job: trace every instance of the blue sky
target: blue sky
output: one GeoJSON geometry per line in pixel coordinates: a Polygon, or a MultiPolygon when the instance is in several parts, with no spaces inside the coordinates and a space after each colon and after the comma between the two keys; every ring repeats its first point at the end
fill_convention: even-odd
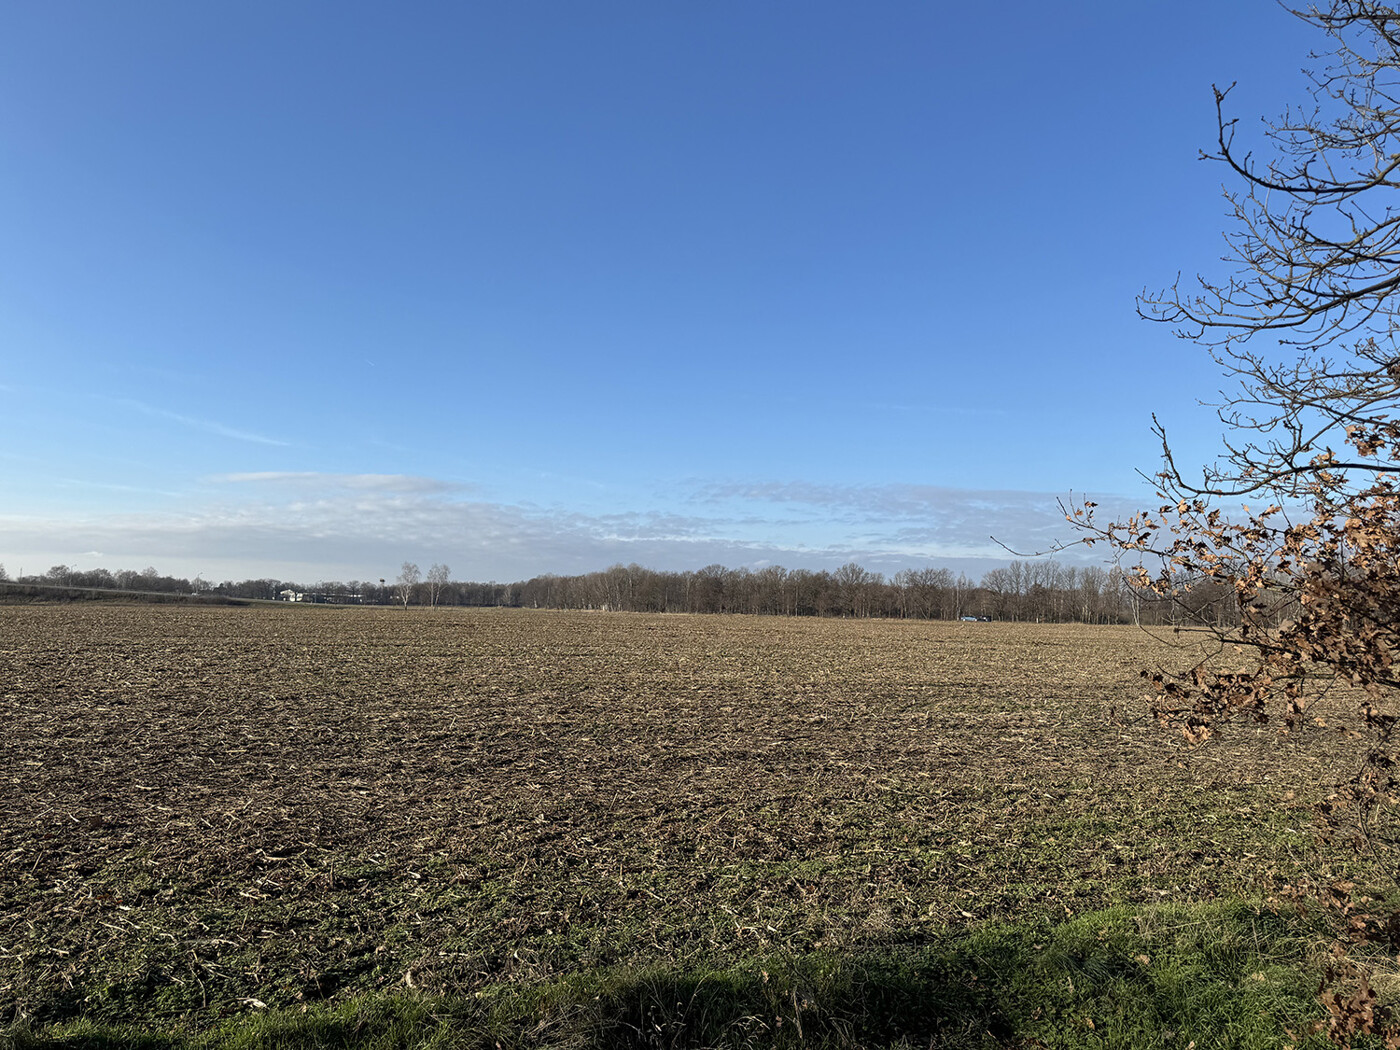
{"type": "Polygon", "coordinates": [[[1214,137],[1213,83],[1239,82],[1230,104],[1247,131],[1303,97],[1307,51],[1323,42],[1267,0],[1066,4],[522,2],[506,4],[36,4],[10,8],[0,38],[0,557],[11,574],[59,563],[229,578],[358,579],[392,575],[404,559],[447,562],[456,578],[507,579],[635,561],[664,569],[743,564],[992,567],[1008,558],[987,536],[1028,551],[1069,535],[1053,508],[1071,490],[1127,506],[1152,496],[1134,471],[1156,469],[1152,411],[1177,435],[1183,463],[1211,458],[1220,429],[1195,403],[1221,384],[1204,352],[1135,317],[1135,294],[1212,266],[1226,225],[1222,168],[1195,159],[1214,137]]]}

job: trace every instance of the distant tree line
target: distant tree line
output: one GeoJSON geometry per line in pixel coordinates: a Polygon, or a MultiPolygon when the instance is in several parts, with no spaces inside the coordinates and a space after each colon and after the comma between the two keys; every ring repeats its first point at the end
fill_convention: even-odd
{"type": "MultiPolygon", "coordinates": [[[[955,619],[971,618],[1001,621],[1233,625],[1239,619],[1234,594],[1222,588],[1193,588],[1185,600],[1163,601],[1116,568],[1067,566],[1054,560],[1018,561],[985,573],[978,582],[944,568],[905,569],[888,578],[852,562],[832,571],[767,567],[755,570],[711,565],[695,571],[660,571],[622,563],[597,572],[568,576],[548,574],[513,583],[451,581],[447,565],[434,564],[425,577],[416,564],[405,562],[397,578],[306,583],[263,578],[218,583],[167,576],[150,567],[140,571],[77,570],[61,564],[38,576],[23,577],[17,583],[60,587],[334,604],[479,606],[662,613],[717,613],[858,618],[955,619]]],[[[8,579],[0,565],[0,582],[8,579]]]]}

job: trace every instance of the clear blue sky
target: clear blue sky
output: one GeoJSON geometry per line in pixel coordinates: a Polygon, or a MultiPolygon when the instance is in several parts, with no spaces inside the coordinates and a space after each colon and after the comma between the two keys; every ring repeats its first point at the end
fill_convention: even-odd
{"type": "Polygon", "coordinates": [[[520,2],[505,4],[13,4],[0,28],[0,561],[12,574],[60,563],[227,577],[272,575],[301,580],[391,577],[403,559],[447,562],[457,578],[508,579],[634,561],[665,568],[747,564],[988,567],[1006,560],[987,535],[1028,550],[1060,534],[1053,499],[1072,490],[1130,502],[1151,498],[1134,470],[1156,468],[1150,412],[1174,428],[1187,463],[1211,455],[1219,429],[1194,403],[1220,384],[1203,352],[1134,316],[1134,295],[1209,266],[1221,253],[1223,168],[1195,159],[1214,139],[1213,82],[1240,81],[1230,104],[1248,126],[1305,97],[1301,69],[1319,38],[1267,0],[1061,4],[520,2]]]}

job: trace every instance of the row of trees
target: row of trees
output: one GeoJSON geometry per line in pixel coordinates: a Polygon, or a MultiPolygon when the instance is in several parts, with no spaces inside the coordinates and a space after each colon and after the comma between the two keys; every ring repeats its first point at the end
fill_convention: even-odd
{"type": "MultiPolygon", "coordinates": [[[[210,590],[212,585],[198,577],[193,580],[161,574],[155,567],[148,567],[140,571],[126,569],[114,572],[101,568],[82,570],[59,564],[38,575],[21,575],[12,581],[4,566],[0,563],[0,582],[13,582],[25,584],[104,590],[119,590],[158,593],[186,593],[210,590]]],[[[276,597],[273,593],[258,593],[256,597],[276,597]]]]}
{"type": "Polygon", "coordinates": [[[667,572],[620,564],[598,572],[574,576],[543,575],[519,584],[503,585],[498,604],[546,608],[803,616],[957,619],[965,617],[1012,620],[1122,622],[1131,618],[1134,603],[1124,574],[1097,567],[1078,568],[1048,561],[1039,563],[1013,562],[1011,567],[986,573],[979,582],[945,568],[905,569],[888,578],[852,562],[832,571],[767,567],[756,570],[711,565],[694,572],[667,572]]]}
{"type": "Polygon", "coordinates": [[[989,571],[978,581],[945,568],[905,569],[888,578],[852,562],[832,571],[766,567],[756,570],[711,565],[693,572],[659,571],[631,563],[577,576],[545,575],[514,583],[452,581],[447,564],[433,564],[425,575],[416,563],[404,562],[396,579],[321,581],[309,585],[270,577],[213,583],[163,575],[152,567],[141,571],[80,570],[58,564],[39,576],[24,577],[18,582],[72,588],[217,595],[232,598],[268,600],[291,597],[298,601],[337,604],[486,606],[667,613],[733,613],[762,615],[926,619],[977,619],[1048,622],[1124,623],[1234,622],[1235,604],[1228,592],[1193,591],[1193,605],[1157,600],[1151,591],[1117,568],[1066,565],[1052,560],[1020,561],[989,571]]]}

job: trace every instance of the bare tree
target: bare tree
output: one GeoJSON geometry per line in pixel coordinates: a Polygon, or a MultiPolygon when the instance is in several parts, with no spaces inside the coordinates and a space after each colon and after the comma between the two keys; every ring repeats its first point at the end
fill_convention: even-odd
{"type": "Polygon", "coordinates": [[[430,605],[435,606],[440,598],[443,587],[450,581],[450,570],[446,564],[436,563],[430,567],[426,577],[430,605]]]}
{"type": "Polygon", "coordinates": [[[421,571],[418,564],[406,561],[402,564],[400,573],[396,579],[396,586],[399,599],[406,609],[421,580],[421,571]]]}
{"type": "Polygon", "coordinates": [[[981,586],[988,594],[993,619],[1010,619],[1016,604],[1018,582],[1009,568],[996,568],[985,573],[981,580],[981,586]]]}
{"type": "MultiPolygon", "coordinates": [[[[1327,826],[1366,847],[1394,838],[1395,801],[1400,790],[1400,606],[1400,356],[1400,208],[1390,194],[1400,188],[1400,9],[1367,0],[1334,0],[1326,6],[1292,11],[1330,41],[1310,79],[1312,102],[1264,125],[1263,160],[1224,111],[1230,89],[1217,89],[1217,147],[1210,157],[1227,165],[1236,180],[1226,279],[1204,278],[1140,300],[1140,311],[1202,344],[1238,386],[1216,407],[1229,432],[1221,461],[1188,478],[1176,464],[1164,430],[1159,508],[1101,528],[1093,522],[1093,504],[1071,510],[1072,518],[1138,562],[1129,580],[1135,599],[1146,588],[1195,615],[1204,607],[1224,650],[1253,656],[1245,670],[1207,659],[1179,673],[1151,673],[1159,715],[1195,742],[1206,741],[1233,717],[1272,718],[1296,729],[1319,692],[1338,685],[1359,689],[1360,770],[1323,813],[1327,826]],[[1249,493],[1264,497],[1265,509],[1240,514],[1232,500],[1249,493]],[[1256,345],[1265,335],[1276,335],[1281,352],[1256,345]]],[[[1400,1046],[1400,1030],[1376,1000],[1364,976],[1338,963],[1324,989],[1330,1037],[1346,1046],[1357,1033],[1376,1032],[1400,1046]],[[1338,990],[1348,977],[1356,993],[1338,990]]],[[[1354,935],[1400,944],[1400,919],[1352,915],[1354,935]]]]}
{"type": "Polygon", "coordinates": [[[1311,57],[1326,64],[1310,74],[1312,103],[1264,124],[1263,143],[1240,141],[1238,119],[1225,116],[1229,88],[1215,88],[1218,136],[1215,150],[1202,156],[1225,164],[1238,179],[1240,189],[1227,193],[1236,226],[1226,237],[1231,274],[1222,280],[1203,276],[1138,301],[1141,315],[1176,326],[1179,334],[1202,344],[1240,387],[1215,407],[1231,432],[1223,462],[1205,468],[1199,481],[1188,480],[1178,468],[1161,426],[1167,480],[1185,495],[1304,494],[1321,464],[1316,457],[1331,454],[1328,471],[1359,471],[1363,476],[1400,471],[1400,466],[1359,455],[1335,456],[1353,428],[1390,415],[1400,394],[1400,354],[1396,351],[1396,292],[1400,287],[1400,218],[1390,194],[1400,186],[1400,13],[1388,4],[1337,0],[1328,7],[1292,11],[1328,36],[1331,50],[1311,57]],[[1253,348],[1252,340],[1268,332],[1290,351],[1281,357],[1253,348]],[[1254,152],[1260,144],[1271,152],[1262,162],[1254,152]]]}
{"type": "Polygon", "coordinates": [[[957,578],[953,583],[950,592],[950,603],[951,619],[961,619],[967,608],[967,603],[974,590],[974,585],[964,572],[960,572],[957,578]]]}
{"type": "Polygon", "coordinates": [[[849,562],[838,568],[832,575],[836,587],[842,615],[861,617],[868,615],[870,588],[876,577],[855,562],[849,562]]]}
{"type": "MultiPolygon", "coordinates": [[[[1205,155],[1228,166],[1240,187],[1228,195],[1236,221],[1227,238],[1232,273],[1223,281],[1200,277],[1188,291],[1180,285],[1139,300],[1144,316],[1176,325],[1179,334],[1202,344],[1238,386],[1216,406],[1229,431],[1223,459],[1190,479],[1179,469],[1163,430],[1162,507],[1099,531],[1120,550],[1156,559],[1151,572],[1139,565],[1131,581],[1171,600],[1198,584],[1237,595],[1238,610],[1215,610],[1216,619],[1264,642],[1282,607],[1308,605],[1309,630],[1319,631],[1320,593],[1341,589],[1328,609],[1349,608],[1350,626],[1334,625],[1323,632],[1387,635],[1400,616],[1400,593],[1370,596],[1366,610],[1351,607],[1361,565],[1400,540],[1394,481],[1400,472],[1400,346],[1400,211],[1389,194],[1400,188],[1400,8],[1367,0],[1334,0],[1330,4],[1291,12],[1326,35],[1330,48],[1312,57],[1324,65],[1309,74],[1312,102],[1263,125],[1264,159],[1237,138],[1238,121],[1224,114],[1229,89],[1217,89],[1216,151],[1205,155]],[[1267,498],[1267,508],[1241,521],[1218,503],[1250,493],[1267,498]],[[1275,334],[1282,352],[1255,349],[1255,339],[1275,334]]],[[[1288,638],[1281,650],[1291,659],[1327,662],[1329,656],[1301,638],[1288,638]]],[[[1075,520],[1092,522],[1092,506],[1074,511],[1075,520]]],[[[1282,641],[1269,635],[1267,645],[1272,652],[1282,641]]],[[[1201,732],[1210,718],[1198,711],[1201,732]]]]}
{"type": "Polygon", "coordinates": [[[924,568],[915,573],[912,580],[915,592],[914,601],[915,615],[924,618],[934,618],[943,614],[942,609],[944,598],[953,588],[954,583],[951,571],[947,569],[924,568]]]}
{"type": "Polygon", "coordinates": [[[755,611],[770,614],[782,615],[785,611],[784,590],[788,575],[787,570],[779,566],[766,566],[754,574],[755,596],[755,611]]]}

